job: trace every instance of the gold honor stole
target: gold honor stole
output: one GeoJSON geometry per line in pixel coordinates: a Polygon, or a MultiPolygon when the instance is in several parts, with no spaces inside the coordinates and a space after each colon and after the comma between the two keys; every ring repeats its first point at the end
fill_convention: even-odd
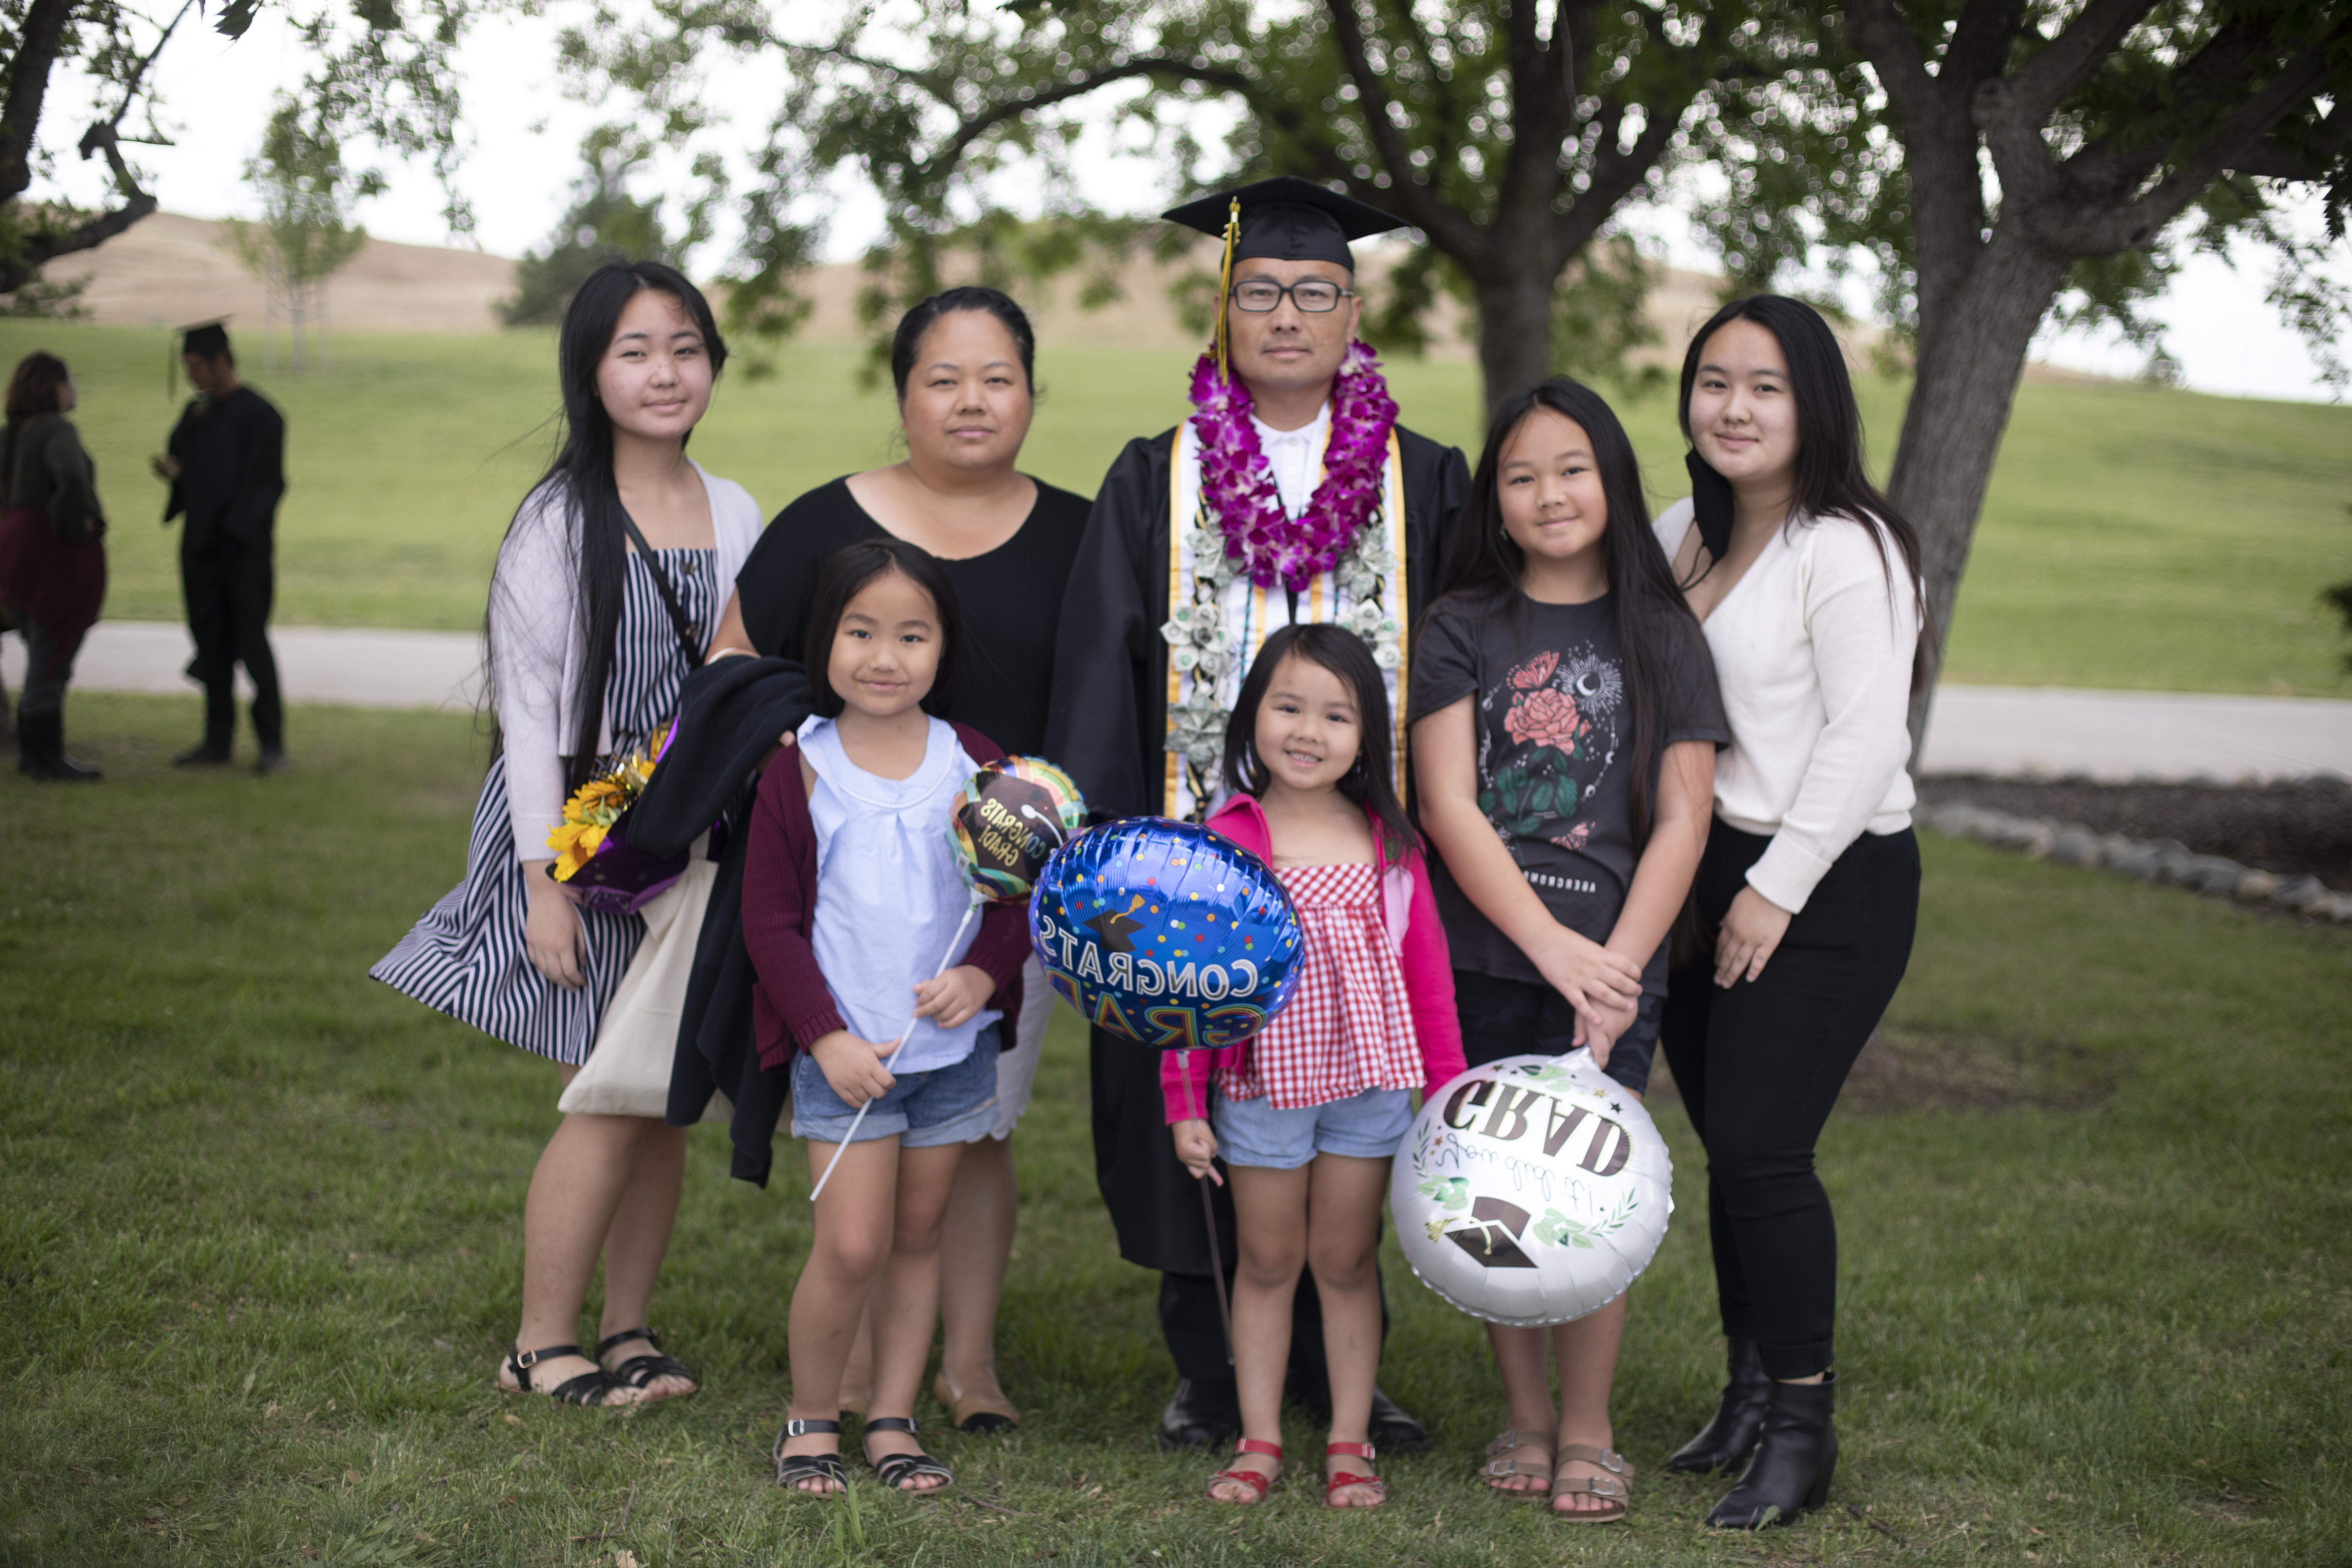
{"type": "MultiPolygon", "coordinates": [[[[1400,625],[1397,668],[1384,672],[1392,727],[1392,759],[1400,795],[1406,791],[1407,758],[1403,673],[1409,666],[1406,522],[1400,444],[1392,428],[1382,473],[1381,503],[1364,527],[1384,530],[1389,554],[1397,566],[1373,595],[1400,625]]],[[[1269,591],[1238,575],[1225,585],[1218,601],[1223,625],[1231,640],[1226,666],[1213,681],[1217,707],[1229,715],[1248,670],[1266,637],[1294,621],[1287,593],[1277,585],[1269,591]]],[[[1199,498],[1199,437],[1189,418],[1177,426],[1171,454],[1169,595],[1162,615],[1195,601],[1194,546],[1202,530],[1218,527],[1205,515],[1199,498]]],[[[1329,572],[1315,576],[1298,595],[1298,625],[1332,621],[1357,608],[1360,601],[1346,593],[1329,572]]],[[[1197,798],[1186,760],[1173,750],[1164,753],[1163,815],[1181,820],[1195,820],[1206,814],[1207,802],[1197,798]]],[[[1192,696],[1198,676],[1179,669],[1164,643],[1170,733],[1176,707],[1192,696]]],[[[1202,781],[1213,795],[1217,781],[1211,777],[1202,781]]]]}

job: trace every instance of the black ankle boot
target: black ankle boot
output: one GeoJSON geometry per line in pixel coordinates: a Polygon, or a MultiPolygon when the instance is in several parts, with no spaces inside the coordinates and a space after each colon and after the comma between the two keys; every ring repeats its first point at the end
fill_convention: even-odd
{"type": "Polygon", "coordinates": [[[101,776],[100,770],[79,763],[64,755],[62,712],[19,716],[19,773],[45,782],[93,782],[101,776]]]}
{"type": "Polygon", "coordinates": [[[1754,1447],[1763,1426],[1770,1383],[1765,1373],[1754,1338],[1727,1338],[1728,1377],[1715,1413],[1698,1434],[1668,1458],[1667,1468],[1682,1473],[1708,1473],[1739,1466],[1754,1447]]]}
{"type": "Polygon", "coordinates": [[[1818,1385],[1771,1382],[1762,1432],[1754,1455],[1738,1485],[1710,1512],[1706,1522],[1713,1527],[1752,1530],[1790,1522],[1799,1514],[1825,1503],[1837,1457],[1837,1442],[1832,1422],[1836,1375],[1832,1372],[1818,1385]]]}

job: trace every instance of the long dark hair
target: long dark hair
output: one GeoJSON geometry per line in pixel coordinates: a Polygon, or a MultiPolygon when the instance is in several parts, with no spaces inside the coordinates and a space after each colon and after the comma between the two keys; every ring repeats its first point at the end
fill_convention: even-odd
{"type": "MultiPolygon", "coordinates": [[[[1797,415],[1800,445],[1792,489],[1790,527],[1805,519],[1843,519],[1864,528],[1877,549],[1891,590],[1895,570],[1885,544],[1890,535],[1899,553],[1920,621],[1919,646],[1913,663],[1912,689],[1919,689],[1935,647],[1935,632],[1926,597],[1916,528],[1880,491],[1868,476],[1862,419],[1843,350],[1826,321],[1814,307],[1794,299],[1764,293],[1726,303],[1697,331],[1686,351],[1679,383],[1678,422],[1686,441],[1692,439],[1689,405],[1706,345],[1717,331],[1737,321],[1753,321],[1775,336],[1786,362],[1797,415]]],[[[1709,563],[1685,587],[1694,585],[1720,560],[1730,525],[1733,497],[1730,483],[1700,457],[1694,445],[1685,460],[1694,484],[1695,521],[1709,547],[1709,563]]]]}
{"type": "Polygon", "coordinates": [[[626,580],[625,516],[614,473],[614,429],[598,390],[598,371],[629,300],[649,289],[676,299],[703,339],[714,378],[723,370],[728,352],[705,296],[682,274],[658,262],[638,261],[601,266],[582,283],[566,310],[559,335],[559,373],[563,405],[562,441],[556,454],[509,525],[508,538],[535,499],[560,502],[564,510],[567,543],[579,589],[576,631],[583,653],[583,672],[567,739],[580,750],[565,758],[567,790],[583,783],[595,763],[626,580]]]}
{"type": "Polygon", "coordinates": [[[1699,627],[1674,579],[1672,568],[1652,530],[1638,458],[1620,420],[1599,393],[1567,377],[1555,377],[1504,399],[1492,417],[1468,500],[1454,528],[1435,604],[1450,601],[1473,616],[1505,616],[1515,627],[1524,623],[1526,553],[1504,529],[1499,493],[1502,454],[1521,423],[1540,407],[1575,422],[1590,439],[1608,511],[1601,543],[1614,612],[1633,728],[1629,802],[1637,852],[1648,840],[1654,816],[1656,779],[1664,734],[1664,696],[1680,663],[1695,660],[1712,677],[1712,668],[1699,627]]]}
{"type": "Polygon", "coordinates": [[[1007,331],[1014,344],[1033,403],[1037,395],[1034,371],[1034,333],[1027,315],[1013,299],[997,289],[980,286],[962,286],[938,292],[915,304],[903,314],[893,334],[889,363],[897,397],[902,404],[923,337],[942,316],[958,311],[977,311],[993,316],[1007,331]]]}
{"type": "Polygon", "coordinates": [[[1223,781],[1229,789],[1256,796],[1267,783],[1254,746],[1257,715],[1276,671],[1286,656],[1295,655],[1332,673],[1349,689],[1359,713],[1363,739],[1356,763],[1338,784],[1344,796],[1370,810],[1384,830],[1391,861],[1420,842],[1395,788],[1390,707],[1383,675],[1362,637],[1344,627],[1320,623],[1287,626],[1267,637],[1244,680],[1227,726],[1223,765],[1223,781]]]}
{"type": "Polygon", "coordinates": [[[61,395],[71,375],[64,361],[47,352],[35,351],[20,360],[6,385],[5,403],[6,419],[13,420],[60,412],[61,395]]]}
{"type": "Polygon", "coordinates": [[[836,551],[822,563],[811,591],[803,642],[803,658],[812,674],[812,708],[820,717],[837,718],[846,704],[828,679],[830,654],[843,615],[858,592],[876,579],[893,573],[905,576],[931,598],[939,619],[940,653],[934,682],[919,703],[926,712],[941,716],[952,695],[963,642],[962,615],[953,583],[940,561],[919,546],[893,536],[857,541],[836,551]]]}

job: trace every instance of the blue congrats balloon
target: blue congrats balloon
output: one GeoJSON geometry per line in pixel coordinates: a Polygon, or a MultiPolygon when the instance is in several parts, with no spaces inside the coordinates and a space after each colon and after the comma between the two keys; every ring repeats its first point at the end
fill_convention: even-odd
{"type": "Polygon", "coordinates": [[[1231,1046],[1256,1033],[1286,1000],[1297,978],[1303,941],[1293,902],[1272,868],[1255,856],[1200,826],[1156,817],[1135,817],[1096,827],[1057,851],[1044,870],[1030,907],[1033,942],[1053,985],[1087,1019],[1160,1051],[1231,1046]]]}

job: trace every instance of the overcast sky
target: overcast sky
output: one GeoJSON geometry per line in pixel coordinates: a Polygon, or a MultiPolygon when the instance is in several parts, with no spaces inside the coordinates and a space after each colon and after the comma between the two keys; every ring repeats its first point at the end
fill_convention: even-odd
{"type": "MultiPolygon", "coordinates": [[[[554,25],[542,17],[487,22],[470,37],[461,58],[469,146],[459,182],[477,212],[476,242],[491,252],[512,256],[542,244],[569,199],[580,137],[594,117],[563,96],[552,65],[554,25]]],[[[166,125],[176,145],[133,150],[166,210],[206,217],[255,215],[256,204],[242,172],[257,147],[276,91],[299,81],[304,57],[280,11],[268,7],[246,38],[234,44],[203,26],[174,38],[159,67],[166,125]]],[[[2249,250],[2240,270],[2206,258],[2190,260],[2155,310],[2191,386],[2213,392],[2283,398],[2323,397],[2309,354],[2263,300],[2268,266],[2249,250]]],[[[363,205],[360,216],[375,237],[416,244],[449,244],[438,191],[427,169],[390,166],[391,190],[363,205]]],[[[102,167],[76,161],[70,149],[88,116],[88,98],[71,82],[60,82],[46,105],[42,143],[64,150],[46,187],[90,204],[103,197],[102,167]]],[[[1087,195],[1107,207],[1144,206],[1133,195],[1152,185],[1154,166],[1122,153],[1108,130],[1092,142],[1079,170],[1087,195]]],[[[2137,373],[2144,356],[2111,341],[2045,332],[2035,357],[2118,375],[2137,373]]],[[[828,254],[854,258],[879,227],[880,207],[868,193],[845,182],[828,232],[828,254]]],[[[1706,268],[1708,259],[1671,209],[1635,215],[1633,226],[1676,265],[1706,268]]],[[[753,74],[727,68],[709,78],[708,98],[746,104],[745,122],[763,123],[776,89],[753,74]]],[[[639,195],[658,187],[659,169],[639,195]]]]}

